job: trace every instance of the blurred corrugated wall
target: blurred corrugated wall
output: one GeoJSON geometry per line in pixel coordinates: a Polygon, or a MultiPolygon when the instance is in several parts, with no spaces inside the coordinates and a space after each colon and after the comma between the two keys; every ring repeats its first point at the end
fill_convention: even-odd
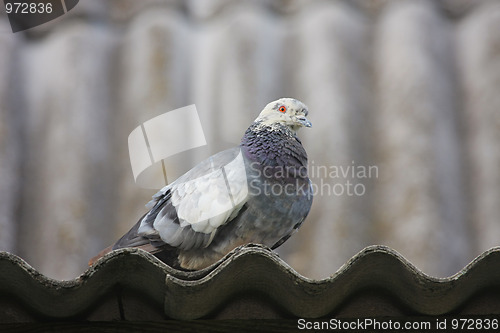
{"type": "Polygon", "coordinates": [[[429,275],[446,276],[458,271],[480,252],[500,243],[500,1],[360,1],[180,1],[84,0],[68,14],[52,22],[23,33],[11,34],[4,19],[0,24],[0,249],[18,254],[50,278],[71,279],[85,270],[87,260],[122,234],[145,212],[144,205],[155,191],[141,189],[134,184],[128,155],[127,136],[139,124],[166,111],[196,103],[209,146],[177,164],[176,175],[192,167],[203,156],[237,144],[242,134],[267,102],[285,96],[298,98],[308,104],[314,128],[300,131],[309,156],[317,195],[305,225],[278,251],[285,260],[300,273],[316,279],[333,274],[344,262],[368,244],[384,244],[393,247],[429,275]]]}

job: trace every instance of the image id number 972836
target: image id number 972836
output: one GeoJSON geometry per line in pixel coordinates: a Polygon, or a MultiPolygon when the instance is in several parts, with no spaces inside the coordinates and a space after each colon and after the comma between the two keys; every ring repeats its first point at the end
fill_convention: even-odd
{"type": "Polygon", "coordinates": [[[455,318],[451,320],[451,328],[454,330],[496,330],[500,327],[498,318],[455,318]]]}
{"type": "Polygon", "coordinates": [[[35,13],[41,14],[48,13],[48,14],[52,13],[52,3],[48,2],[47,3],[41,2],[5,2],[5,8],[7,15],[12,13],[17,14],[37,14],[35,13]]]}

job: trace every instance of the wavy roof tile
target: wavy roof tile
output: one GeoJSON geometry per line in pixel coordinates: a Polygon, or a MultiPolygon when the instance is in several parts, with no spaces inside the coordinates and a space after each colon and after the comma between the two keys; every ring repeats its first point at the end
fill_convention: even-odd
{"type": "Polygon", "coordinates": [[[219,262],[201,271],[185,272],[170,268],[150,254],[138,249],[123,249],[107,255],[78,278],[68,281],[58,281],[45,277],[17,256],[4,252],[0,252],[0,306],[5,310],[0,313],[0,324],[72,320],[103,321],[123,320],[134,321],[161,321],[167,319],[242,319],[256,318],[288,320],[307,318],[456,315],[461,314],[475,315],[500,314],[500,248],[494,248],[482,254],[461,271],[448,278],[435,278],[424,274],[394,250],[381,246],[370,246],[356,255],[328,279],[312,280],[298,274],[272,251],[257,245],[251,245],[234,250],[219,262]]]}

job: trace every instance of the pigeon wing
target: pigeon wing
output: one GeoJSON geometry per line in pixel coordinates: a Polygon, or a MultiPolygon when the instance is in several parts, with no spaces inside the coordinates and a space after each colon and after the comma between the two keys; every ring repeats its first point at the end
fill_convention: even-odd
{"type": "MultiPolygon", "coordinates": [[[[172,183],[158,192],[148,204],[151,209],[139,222],[136,231],[137,236],[157,247],[167,244],[171,246],[184,250],[207,247],[221,226],[227,223],[236,217],[248,198],[248,189],[246,171],[242,153],[239,148],[234,148],[219,153],[202,162],[172,183]]],[[[131,239],[135,237],[127,237],[131,239]]]]}

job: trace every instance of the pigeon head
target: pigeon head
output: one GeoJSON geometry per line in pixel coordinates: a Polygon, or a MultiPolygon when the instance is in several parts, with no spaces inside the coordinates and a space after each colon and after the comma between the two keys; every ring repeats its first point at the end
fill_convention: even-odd
{"type": "Polygon", "coordinates": [[[295,132],[302,127],[311,127],[312,125],[310,121],[306,117],[308,114],[307,106],[298,100],[291,98],[282,98],[268,104],[262,111],[255,122],[259,122],[265,125],[282,124],[288,127],[295,132]]]}

